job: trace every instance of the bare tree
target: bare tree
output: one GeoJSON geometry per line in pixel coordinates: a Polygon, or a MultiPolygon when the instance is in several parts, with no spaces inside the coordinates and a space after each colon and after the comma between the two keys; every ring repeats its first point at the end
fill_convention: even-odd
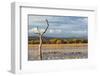
{"type": "Polygon", "coordinates": [[[37,25],[36,30],[38,31],[33,33],[38,34],[40,43],[39,46],[39,56],[42,61],[43,56],[42,55],[42,40],[43,42],[42,37],[46,32],[49,26],[48,20],[46,18],[45,22],[46,21],[47,26],[43,32],[41,32],[41,31],[38,27],[37,25]]]}

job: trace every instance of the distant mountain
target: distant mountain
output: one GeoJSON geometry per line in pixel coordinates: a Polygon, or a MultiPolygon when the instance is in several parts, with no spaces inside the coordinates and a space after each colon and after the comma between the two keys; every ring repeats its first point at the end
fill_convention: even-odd
{"type": "MultiPolygon", "coordinates": [[[[88,37],[50,37],[44,36],[41,38],[49,40],[47,39],[55,39],[53,38],[62,39],[88,39],[88,37]]],[[[29,39],[39,39],[39,37],[37,36],[28,36],[29,39]]]]}

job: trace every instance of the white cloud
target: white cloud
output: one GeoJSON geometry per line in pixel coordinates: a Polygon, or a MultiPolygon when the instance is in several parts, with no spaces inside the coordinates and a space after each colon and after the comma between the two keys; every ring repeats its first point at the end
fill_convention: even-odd
{"type": "Polygon", "coordinates": [[[48,33],[60,33],[63,32],[59,29],[49,29],[48,33]]]}
{"type": "Polygon", "coordinates": [[[44,29],[41,29],[39,30],[41,34],[42,33],[46,30],[44,29]]]}
{"type": "Polygon", "coordinates": [[[59,29],[55,30],[57,33],[60,33],[63,32],[59,29]]]}
{"type": "Polygon", "coordinates": [[[54,30],[50,29],[49,32],[50,33],[54,33],[54,30]]]}
{"type": "Polygon", "coordinates": [[[30,28],[29,33],[33,33],[31,32],[36,33],[40,33],[38,32],[43,33],[45,29],[39,29],[39,31],[36,27],[31,29],[30,28]]]}
{"type": "Polygon", "coordinates": [[[77,34],[83,34],[88,32],[85,30],[83,31],[71,31],[72,33],[77,34]]]}
{"type": "Polygon", "coordinates": [[[38,33],[38,32],[37,28],[33,28],[32,30],[31,28],[31,32],[38,33]]]}

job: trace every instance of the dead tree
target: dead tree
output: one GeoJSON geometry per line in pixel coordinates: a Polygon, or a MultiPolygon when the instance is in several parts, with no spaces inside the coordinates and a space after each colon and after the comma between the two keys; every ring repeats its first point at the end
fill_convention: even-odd
{"type": "Polygon", "coordinates": [[[42,52],[42,41],[43,41],[42,37],[46,32],[49,26],[48,20],[46,18],[46,22],[47,26],[43,32],[42,33],[38,27],[37,25],[37,32],[34,34],[38,34],[40,43],[39,44],[39,56],[41,60],[43,59],[42,52]]]}

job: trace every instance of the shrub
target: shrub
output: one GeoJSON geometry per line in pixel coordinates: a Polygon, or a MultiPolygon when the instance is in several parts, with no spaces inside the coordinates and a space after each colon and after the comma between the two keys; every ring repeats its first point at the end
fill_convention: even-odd
{"type": "Polygon", "coordinates": [[[62,42],[62,40],[56,40],[56,44],[61,44],[62,42]]]}

